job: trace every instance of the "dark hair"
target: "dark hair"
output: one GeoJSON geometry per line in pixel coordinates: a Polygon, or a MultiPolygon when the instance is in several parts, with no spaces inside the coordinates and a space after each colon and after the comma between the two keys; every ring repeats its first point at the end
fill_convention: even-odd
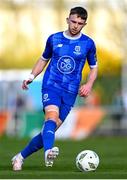
{"type": "Polygon", "coordinates": [[[77,14],[79,18],[80,16],[81,18],[82,19],[87,20],[88,15],[87,10],[82,7],[75,7],[70,10],[70,14],[69,15],[77,14]]]}

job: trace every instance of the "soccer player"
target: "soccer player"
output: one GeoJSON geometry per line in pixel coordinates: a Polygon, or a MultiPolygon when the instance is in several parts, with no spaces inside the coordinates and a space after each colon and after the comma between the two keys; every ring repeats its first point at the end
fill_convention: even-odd
{"type": "Polygon", "coordinates": [[[33,153],[43,148],[44,148],[45,164],[48,168],[49,165],[51,167],[59,153],[59,147],[54,147],[55,137],[55,132],[60,126],[64,121],[69,113],[75,102],[77,94],[81,96],[86,97],[90,94],[94,82],[97,76],[97,68],[96,49],[94,41],[89,37],[81,33],[81,31],[86,24],[87,17],[88,15],[86,10],[82,7],[75,7],[70,10],[69,16],[66,20],[68,25],[68,29],[66,31],[53,34],[48,37],[45,49],[41,56],[33,68],[31,73],[28,78],[23,81],[22,86],[24,90],[28,89],[28,85],[43,71],[47,64],[49,62],[44,75],[42,85],[42,101],[45,114],[45,121],[41,132],[33,138],[25,148],[12,159],[13,170],[17,171],[22,169],[23,161],[29,156],[33,153]],[[87,59],[90,69],[89,75],[86,84],[80,85],[81,80],[82,76],[82,70],[87,59]]]}

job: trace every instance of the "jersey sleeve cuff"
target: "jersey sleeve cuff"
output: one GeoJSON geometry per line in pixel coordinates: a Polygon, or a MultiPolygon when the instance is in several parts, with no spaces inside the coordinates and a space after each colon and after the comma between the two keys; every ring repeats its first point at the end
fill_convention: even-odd
{"type": "Polygon", "coordinates": [[[90,68],[96,68],[98,66],[96,65],[90,65],[90,68]]]}
{"type": "Polygon", "coordinates": [[[92,68],[96,68],[98,66],[97,61],[95,65],[89,65],[91,69],[92,68]]]}
{"type": "Polygon", "coordinates": [[[48,61],[50,59],[45,58],[42,56],[41,55],[41,59],[45,61],[48,61]]]}

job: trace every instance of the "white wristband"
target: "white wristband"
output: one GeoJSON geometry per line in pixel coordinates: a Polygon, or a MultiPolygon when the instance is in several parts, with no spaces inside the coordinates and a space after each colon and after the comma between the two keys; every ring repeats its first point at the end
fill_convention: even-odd
{"type": "Polygon", "coordinates": [[[35,77],[33,74],[29,74],[28,79],[28,80],[33,81],[35,77]]]}

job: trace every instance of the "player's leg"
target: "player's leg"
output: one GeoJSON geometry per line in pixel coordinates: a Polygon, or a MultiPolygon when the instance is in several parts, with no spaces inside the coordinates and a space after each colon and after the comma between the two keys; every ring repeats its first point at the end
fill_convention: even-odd
{"type": "MultiPolygon", "coordinates": [[[[70,111],[72,106],[73,106],[76,98],[76,95],[72,94],[70,94],[67,92],[62,92],[59,99],[59,96],[54,96],[56,95],[55,93],[52,97],[54,97],[56,98],[52,100],[55,102],[52,102],[57,105],[51,105],[45,106],[46,119],[42,135],[43,139],[43,143],[45,152],[45,161],[47,166],[50,165],[50,156],[51,158],[51,167],[53,162],[53,161],[56,156],[53,157],[53,154],[52,149],[54,145],[55,137],[55,131],[62,123],[66,118],[70,111]],[[58,101],[56,102],[54,101],[56,100],[58,101]],[[48,156],[49,154],[49,158],[48,156]]],[[[50,97],[49,95],[49,99],[51,98],[51,95],[50,97]]]]}
{"type": "MultiPolygon", "coordinates": [[[[33,153],[42,148],[43,147],[42,134],[43,133],[40,133],[36,136],[35,136],[23,150],[12,158],[13,171],[14,170],[21,170],[22,168],[23,160],[29,156],[33,153]]],[[[45,93],[43,90],[44,97],[43,95],[43,100],[47,102],[48,98],[46,98],[47,96],[47,90],[45,93]]]]}
{"type": "Polygon", "coordinates": [[[39,134],[32,138],[28,145],[21,151],[21,155],[22,155],[24,159],[31,155],[33,153],[39,150],[43,147],[42,136],[40,132],[39,134]]]}
{"type": "MultiPolygon", "coordinates": [[[[24,159],[25,159],[33,153],[39,150],[43,147],[42,136],[42,135],[40,132],[39,134],[32,138],[31,140],[25,148],[20,152],[23,160],[24,159]]],[[[62,121],[58,120],[57,124],[61,124],[61,122],[62,121]]]]}
{"type": "MultiPolygon", "coordinates": [[[[59,107],[61,103],[61,92],[60,90],[56,88],[54,89],[50,87],[46,88],[47,89],[42,89],[42,98],[43,106],[45,113],[45,122],[42,131],[42,139],[44,147],[45,157],[45,162],[46,166],[52,166],[54,159],[55,155],[54,151],[55,133],[56,130],[58,126],[59,112],[59,107]],[[51,161],[51,163],[49,162],[48,164],[48,161],[51,161]]],[[[58,148],[57,149],[58,151],[58,148]]],[[[57,153],[58,155],[58,152],[57,153]]]]}
{"type": "Polygon", "coordinates": [[[25,148],[19,153],[12,158],[12,160],[13,170],[17,171],[22,169],[22,167],[24,159],[25,159],[29,156],[43,147],[42,136],[40,132],[39,134],[32,138],[31,140],[25,148]]]}
{"type": "MultiPolygon", "coordinates": [[[[22,170],[22,166],[25,159],[32,154],[37,151],[43,148],[42,136],[40,132],[39,134],[32,138],[31,140],[25,148],[19,153],[12,158],[12,160],[13,170],[16,171],[22,170]]],[[[61,120],[58,120],[57,125],[57,129],[61,124],[62,123],[61,120]]],[[[58,154],[58,150],[56,147],[55,151],[57,151],[56,153],[58,154]]]]}
{"type": "MultiPolygon", "coordinates": [[[[19,153],[12,158],[12,160],[13,170],[18,171],[18,170],[22,170],[22,167],[24,160],[25,159],[32,154],[37,151],[41,149],[42,149],[43,146],[42,135],[40,132],[39,134],[32,138],[31,140],[25,148],[19,153]]],[[[46,113],[47,119],[52,116],[52,106],[49,111],[51,113],[46,113]]],[[[58,120],[57,123],[57,127],[56,129],[61,125],[62,121],[60,120],[58,120]]],[[[55,148],[55,150],[54,154],[58,155],[59,152],[57,151],[59,151],[58,148],[55,148]]]]}
{"type": "Polygon", "coordinates": [[[58,155],[59,153],[59,149],[58,147],[54,147],[55,137],[55,132],[57,128],[58,128],[61,123],[61,121],[59,119],[59,108],[55,105],[49,105],[45,107],[45,119],[46,119],[43,127],[42,134],[42,138],[44,147],[45,157],[45,165],[48,166],[52,166],[54,161],[58,155]]]}

